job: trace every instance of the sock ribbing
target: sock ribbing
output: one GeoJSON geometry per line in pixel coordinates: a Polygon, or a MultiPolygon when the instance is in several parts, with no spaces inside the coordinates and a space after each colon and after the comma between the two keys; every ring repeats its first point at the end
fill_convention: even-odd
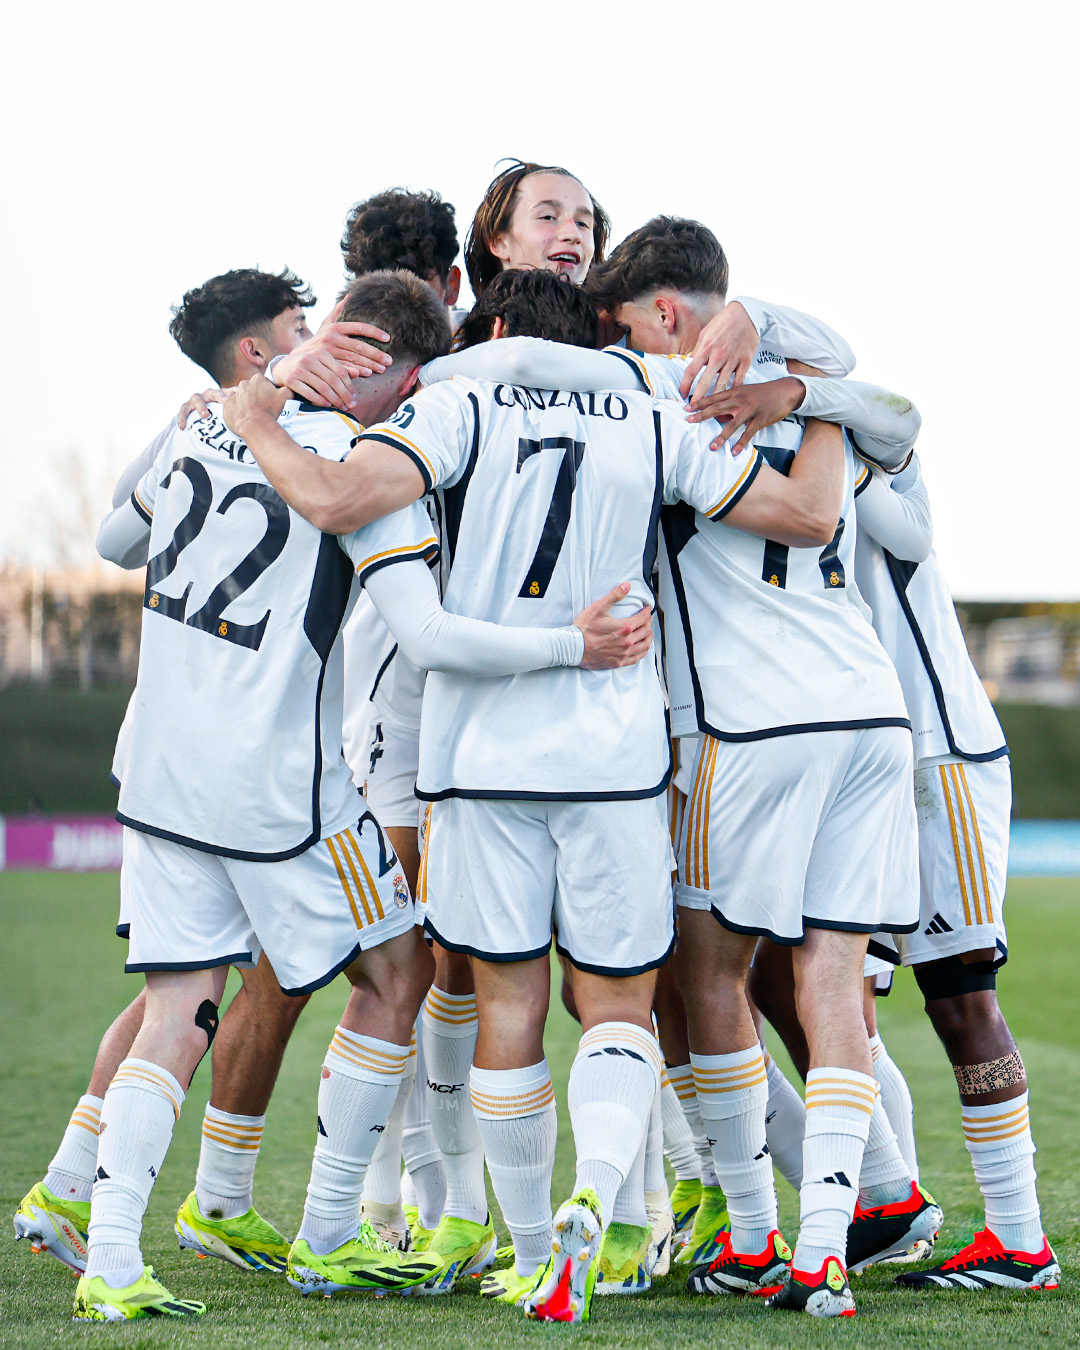
{"type": "Polygon", "coordinates": [[[46,1174],[43,1184],[59,1198],[83,1202],[90,1200],[96,1165],[102,1098],[86,1094],[80,1098],[46,1174]]]}
{"type": "Polygon", "coordinates": [[[700,1166],[694,1146],[693,1137],[679,1098],[665,1066],[661,1076],[661,1108],[664,1151],[673,1170],[676,1180],[700,1180],[700,1166]]]}
{"type": "Polygon", "coordinates": [[[858,1193],[858,1179],[876,1097],[875,1080],[860,1072],[839,1068],[826,1067],[810,1070],[807,1076],[803,1182],[800,1193],[801,1226],[794,1259],[796,1270],[816,1272],[831,1255],[846,1265],[847,1231],[853,1216],[858,1193]]]}
{"type": "Polygon", "coordinates": [[[1033,1158],[1035,1151],[1029,1120],[1029,1097],[1027,1091],[1006,1102],[984,1106],[962,1106],[962,1119],[965,1141],[986,1209],[986,1225],[999,1239],[1007,1250],[1031,1253],[1042,1249],[1043,1234],[1033,1158]]]}
{"type": "Polygon", "coordinates": [[[207,1218],[231,1218],[245,1213],[253,1204],[253,1178],[267,1117],[234,1114],[222,1111],[208,1104],[204,1113],[195,1189],[200,1212],[207,1218]]]}
{"type": "Polygon", "coordinates": [[[702,1186],[719,1186],[711,1150],[701,1116],[694,1080],[692,1064],[688,1063],[680,1066],[668,1066],[667,1072],[686,1119],[698,1159],[698,1167],[702,1186]]]}
{"type": "Polygon", "coordinates": [[[480,1223],[485,1221],[487,1210],[483,1145],[469,1098],[469,1074],[474,1055],[478,1025],[475,994],[453,995],[432,986],[423,1008],[422,1019],[431,1130],[441,1152],[446,1189],[445,1214],[480,1223]]]}

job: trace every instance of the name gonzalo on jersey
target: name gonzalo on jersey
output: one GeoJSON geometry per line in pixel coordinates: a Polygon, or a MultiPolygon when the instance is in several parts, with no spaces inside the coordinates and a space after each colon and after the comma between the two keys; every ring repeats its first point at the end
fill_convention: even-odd
{"type": "Polygon", "coordinates": [[[540,410],[569,407],[574,409],[584,416],[605,417],[611,420],[622,421],[628,417],[628,407],[624,400],[614,393],[600,395],[593,393],[582,394],[559,390],[540,390],[502,384],[497,384],[493,395],[496,405],[509,408],[515,404],[526,410],[533,409],[540,410]],[[603,401],[599,406],[597,400],[602,397],[603,401]]]}

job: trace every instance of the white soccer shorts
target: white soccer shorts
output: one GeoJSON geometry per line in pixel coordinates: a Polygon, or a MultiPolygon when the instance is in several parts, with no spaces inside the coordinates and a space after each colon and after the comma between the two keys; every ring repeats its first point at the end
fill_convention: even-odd
{"type": "Polygon", "coordinates": [[[806,926],[859,932],[906,931],[916,927],[918,909],[915,811],[910,791],[911,737],[906,729],[889,727],[803,733],[745,742],[701,738],[680,846],[677,895],[680,906],[710,911],[734,932],[767,936],[787,945],[801,943],[806,926]]]}
{"type": "Polygon", "coordinates": [[[389,842],[369,813],[353,827],[321,841],[295,857],[279,862],[248,862],[222,857],[126,828],[121,881],[121,906],[130,924],[127,972],[204,969],[224,965],[254,965],[264,949],[284,992],[298,996],[327,984],[361,952],[407,932],[414,922],[414,908],[407,881],[389,842]]]}
{"type": "Polygon", "coordinates": [[[368,764],[364,793],[370,807],[383,826],[397,828],[419,828],[424,806],[415,796],[419,754],[419,731],[401,728],[388,720],[377,720],[372,725],[368,764]]]}
{"type": "Polygon", "coordinates": [[[558,952],[589,973],[625,976],[656,968],[667,958],[675,936],[670,872],[673,862],[662,796],[628,801],[539,801],[451,798],[430,804],[417,902],[427,932],[443,946],[488,960],[505,962],[538,958],[548,953],[554,933],[558,952]]]}

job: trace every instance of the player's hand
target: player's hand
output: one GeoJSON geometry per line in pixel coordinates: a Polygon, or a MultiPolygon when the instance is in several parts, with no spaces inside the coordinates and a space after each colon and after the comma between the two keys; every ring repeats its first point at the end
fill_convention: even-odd
{"type": "Polygon", "coordinates": [[[688,421],[701,422],[713,418],[724,424],[724,431],[712,441],[711,449],[718,450],[742,428],[732,453],[738,455],[748,446],[756,432],[785,418],[803,402],[806,392],[800,379],[789,376],[760,383],[738,386],[708,394],[697,393],[688,406],[691,410],[688,421]]]}
{"type": "Polygon", "coordinates": [[[215,387],[202,392],[193,394],[182,406],[178,414],[178,425],[181,430],[185,429],[188,418],[199,420],[209,415],[208,403],[223,403],[225,399],[232,390],[222,390],[215,387]]]}
{"type": "Polygon", "coordinates": [[[389,335],[381,329],[359,321],[342,322],[336,319],[340,304],[324,322],[316,335],[277,362],[273,371],[274,381],[313,403],[332,406],[347,411],[356,405],[351,380],[381,373],[393,363],[388,353],[364,340],[389,341],[389,335]]]}
{"type": "Polygon", "coordinates": [[[584,635],[584,654],[580,664],[581,668],[593,670],[611,669],[635,664],[648,654],[652,647],[653,637],[651,607],[645,606],[635,614],[614,616],[610,612],[613,606],[625,598],[630,589],[630,582],[619,585],[579,614],[574,622],[584,635]]]}
{"type": "Polygon", "coordinates": [[[238,435],[245,439],[245,428],[253,421],[268,416],[276,421],[289,397],[288,389],[280,389],[259,373],[242,383],[225,398],[223,407],[224,419],[228,427],[238,435]]]}
{"type": "Polygon", "coordinates": [[[759,344],[759,335],[743,306],[734,300],[704,326],[694,346],[693,357],[684,374],[681,386],[682,396],[688,398],[698,373],[704,371],[698,388],[705,394],[715,386],[722,391],[730,385],[740,385],[752,363],[759,344]]]}

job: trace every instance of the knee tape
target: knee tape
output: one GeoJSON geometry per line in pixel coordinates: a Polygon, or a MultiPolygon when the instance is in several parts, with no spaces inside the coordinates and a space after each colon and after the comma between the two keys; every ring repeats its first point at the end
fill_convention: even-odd
{"type": "Polygon", "coordinates": [[[219,1012],[218,1005],[207,999],[201,1003],[194,1016],[195,1025],[207,1035],[207,1049],[211,1046],[215,1037],[219,1022],[219,1012]]]}
{"type": "Polygon", "coordinates": [[[926,1002],[996,989],[996,973],[993,962],[964,963],[958,955],[944,959],[914,966],[914,975],[926,1002]]]}

